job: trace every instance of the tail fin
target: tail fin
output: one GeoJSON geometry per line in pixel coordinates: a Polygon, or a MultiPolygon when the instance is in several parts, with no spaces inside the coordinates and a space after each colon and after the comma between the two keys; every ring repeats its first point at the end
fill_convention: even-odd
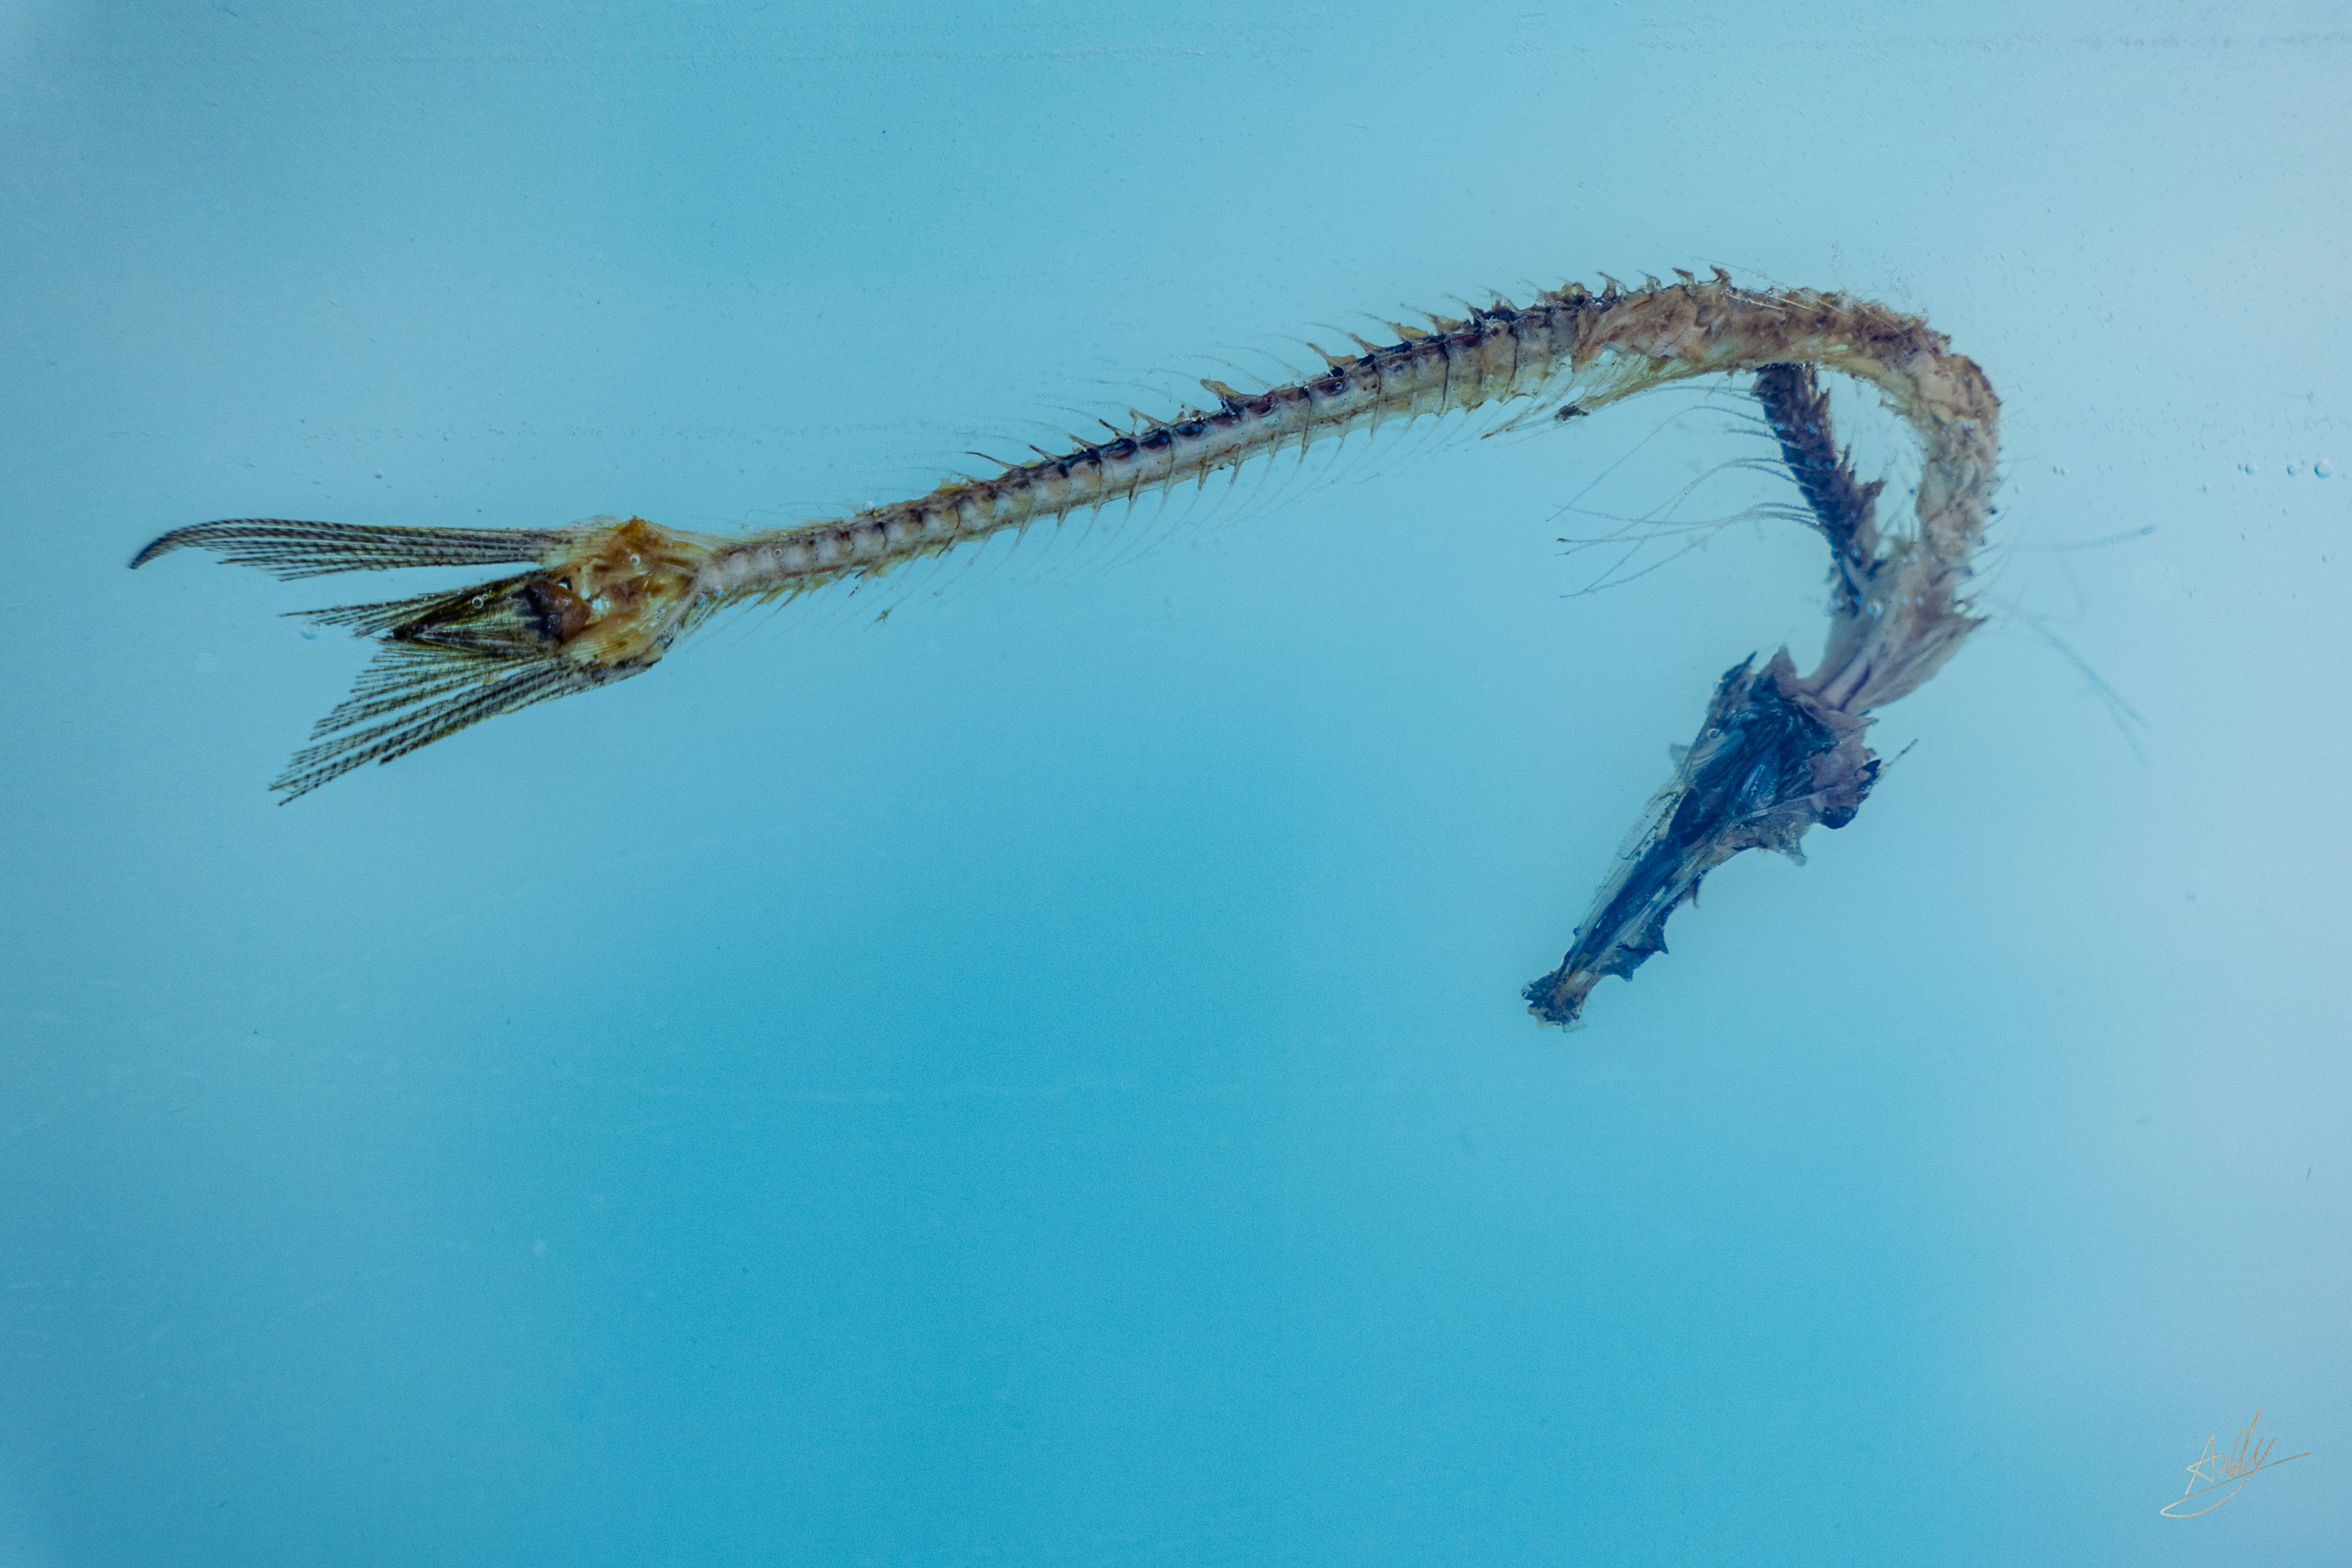
{"type": "Polygon", "coordinates": [[[415,528],[270,519],[230,519],[172,530],[142,548],[129,563],[133,569],[173,551],[192,546],[211,550],[231,563],[256,567],[286,580],[351,571],[420,566],[467,565],[535,561],[575,531],[415,528]]]}
{"type": "Polygon", "coordinates": [[[530,571],[455,590],[299,613],[319,625],[344,626],[382,645],[346,700],[323,718],[272,787],[289,801],[367,762],[387,762],[486,719],[641,672],[717,605],[714,596],[697,589],[697,572],[719,542],[663,530],[640,519],[599,518],[570,529],[500,531],[353,525],[245,518],[200,524],[166,533],[133,556],[133,568],[175,549],[194,545],[289,580],[344,571],[530,562],[530,571]]]}

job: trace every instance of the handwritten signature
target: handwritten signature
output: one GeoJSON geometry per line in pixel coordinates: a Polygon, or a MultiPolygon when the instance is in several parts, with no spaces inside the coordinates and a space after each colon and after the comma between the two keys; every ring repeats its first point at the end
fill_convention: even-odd
{"type": "Polygon", "coordinates": [[[2187,1468],[2189,1479],[2182,1497],[2158,1510],[2163,1516],[2179,1519],[2196,1517],[2231,1500],[2258,1471],[2309,1456],[2309,1451],[2275,1460],[2268,1458],[2275,1439],[2256,1440],[2254,1433],[2262,1413],[2259,1406],[2252,1419],[2239,1431],[2235,1447],[2226,1456],[2217,1452],[2217,1437],[2210,1435],[2199,1459],[2187,1468]],[[2212,1500],[2197,1508],[2183,1510],[2184,1503],[2210,1496],[2212,1500]]]}

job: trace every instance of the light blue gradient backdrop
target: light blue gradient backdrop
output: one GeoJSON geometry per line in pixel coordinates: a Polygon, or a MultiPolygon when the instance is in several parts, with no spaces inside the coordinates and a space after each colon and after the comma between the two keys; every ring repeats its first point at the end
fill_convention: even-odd
{"type": "MultiPolygon", "coordinates": [[[[2328,1563],[2352,1536],[2352,1068],[2347,1068],[2346,616],[2352,525],[2352,15],[2344,5],[1869,6],[851,7],[17,5],[0,12],[0,1560],[11,1564],[2328,1563]],[[1389,443],[1266,505],[1200,506],[707,636],[642,680],[498,722],[280,810],[262,787],[363,657],[277,615],[380,585],[276,583],[188,556],[122,570],[163,528],[230,514],[543,526],[611,510],[697,529],[772,523],[920,489],[987,442],[1006,450],[1313,335],[1452,294],[1721,263],[1748,280],[1851,289],[1922,311],[1989,370],[2009,421],[1992,626],[1878,731],[1903,757],[1852,828],[1719,873],[1661,958],[1563,1037],[1526,1018],[1516,988],[1558,959],[1601,869],[1724,668],[1755,649],[1819,649],[1822,558],[1796,529],[1739,525],[1622,589],[1572,598],[1604,561],[1555,544],[1763,448],[1736,396],[1660,395],[1522,443],[1389,443]],[[2158,1519],[2200,1445],[2262,1407],[2291,1466],[2198,1521],[2158,1519]],[[2137,711],[2142,758],[2049,632],[2137,711]]],[[[1790,493],[1738,471],[1710,478],[1685,518],[1790,493]]]]}

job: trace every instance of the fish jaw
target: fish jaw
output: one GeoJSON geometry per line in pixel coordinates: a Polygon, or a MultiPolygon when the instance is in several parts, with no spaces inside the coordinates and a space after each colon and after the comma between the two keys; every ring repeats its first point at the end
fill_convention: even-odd
{"type": "Polygon", "coordinates": [[[1675,909],[1696,899],[1703,877],[1744,849],[1771,849],[1801,860],[1799,840],[1815,824],[1835,829],[1851,821],[1878,774],[1880,762],[1862,742],[1870,720],[1827,704],[1807,690],[1784,649],[1759,668],[1754,656],[1722,677],[1696,738],[1678,760],[1675,776],[1654,798],[1558,969],[1525,988],[1530,1012],[1546,1024],[1575,1026],[1591,990],[1603,976],[1629,977],[1651,955],[1665,952],[1664,924],[1675,909]]]}

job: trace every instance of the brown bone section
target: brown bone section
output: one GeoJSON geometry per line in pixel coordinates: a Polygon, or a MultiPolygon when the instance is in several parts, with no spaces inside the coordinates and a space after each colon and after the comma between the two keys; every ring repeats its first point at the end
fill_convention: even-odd
{"type": "Polygon", "coordinates": [[[588,535],[538,574],[520,593],[551,644],[577,663],[596,667],[646,664],[658,658],[675,629],[671,610],[693,589],[694,573],[708,552],[636,516],[588,535]]]}

